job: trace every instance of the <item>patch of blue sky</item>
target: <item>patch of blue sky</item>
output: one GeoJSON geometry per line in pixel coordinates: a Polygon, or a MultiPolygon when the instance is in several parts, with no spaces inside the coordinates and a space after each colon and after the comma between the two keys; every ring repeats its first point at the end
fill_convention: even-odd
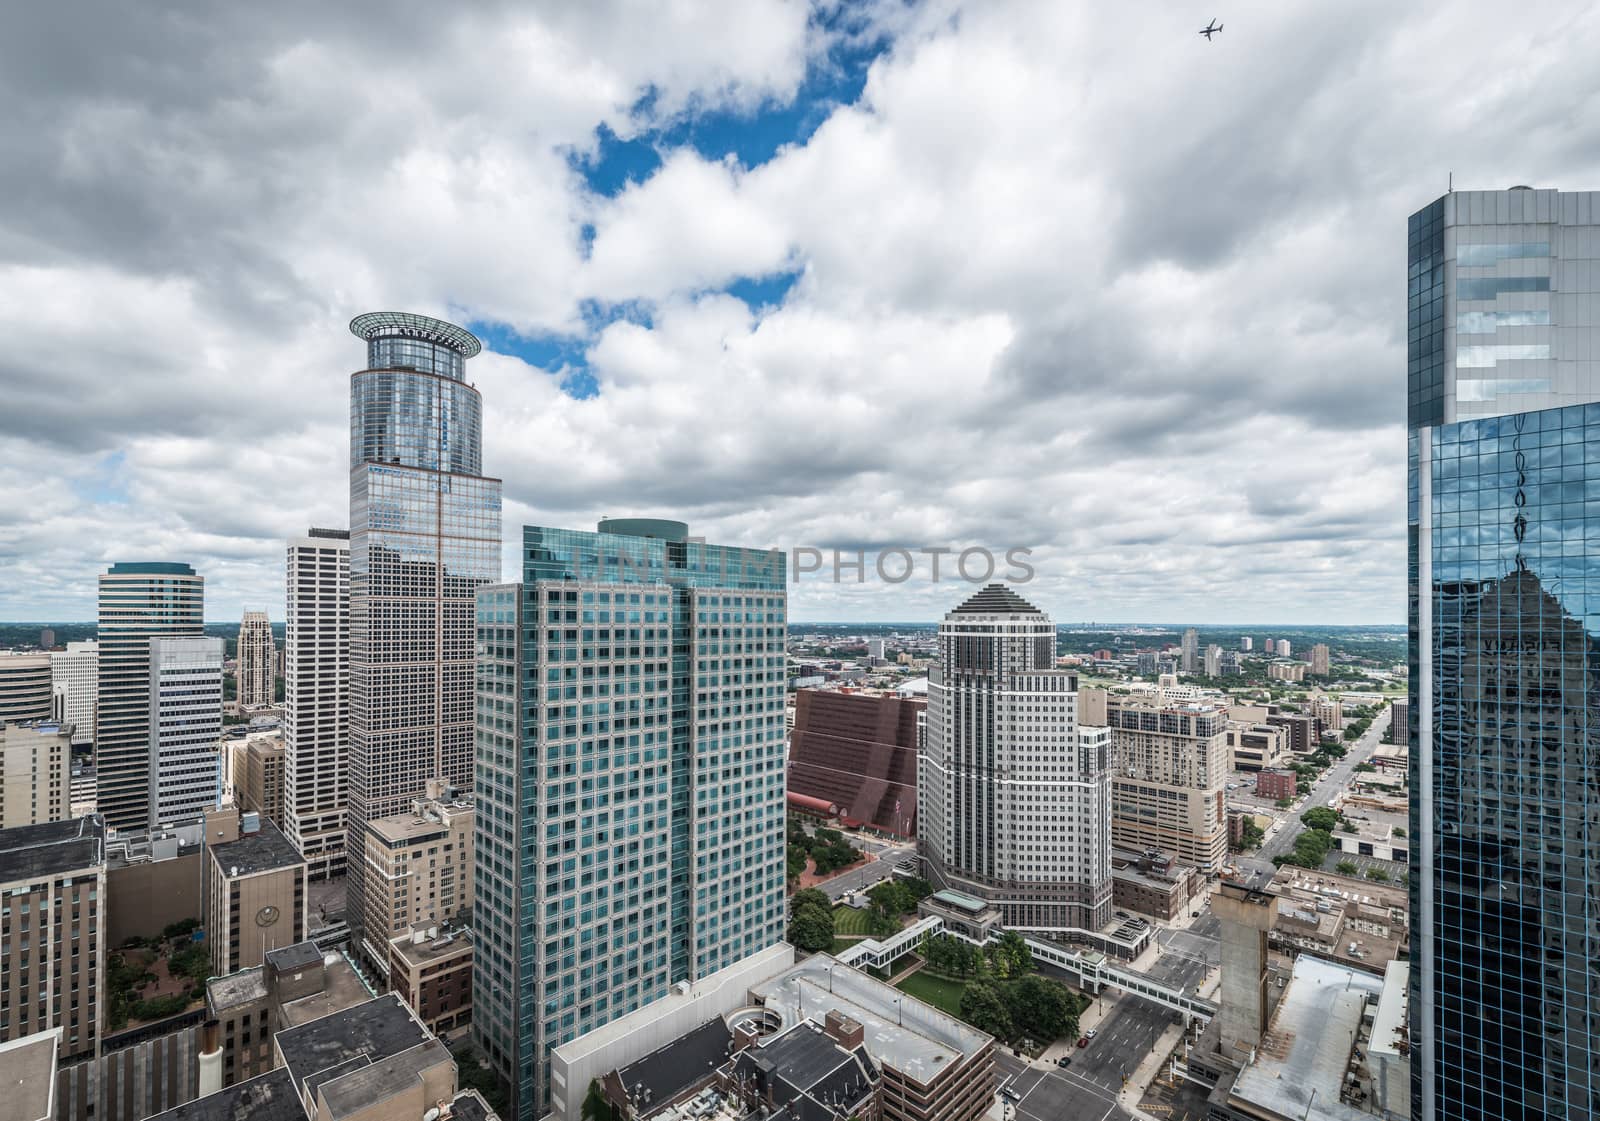
{"type": "MultiPolygon", "coordinates": [[[[852,104],[860,98],[872,62],[889,47],[883,38],[853,38],[842,34],[832,49],[812,60],[797,94],[785,103],[772,98],[749,111],[726,109],[691,109],[654,128],[624,140],[604,124],[597,130],[597,148],[591,155],[574,154],[572,162],[592,191],[608,198],[616,195],[632,183],[643,182],[661,165],[664,153],[688,146],[710,161],[732,156],[745,168],[754,168],[772,159],[785,145],[805,143],[837,106],[852,104]]],[[[648,89],[632,108],[634,117],[647,117],[657,93],[648,89]]],[[[823,21],[830,25],[844,22],[848,5],[842,5],[823,21]]],[[[829,31],[849,30],[829,25],[829,31]]]]}
{"type": "Polygon", "coordinates": [[[100,459],[86,476],[73,480],[71,484],[74,493],[84,500],[101,505],[114,505],[125,504],[128,500],[127,486],[128,478],[125,452],[119,451],[108,454],[100,459]]]}

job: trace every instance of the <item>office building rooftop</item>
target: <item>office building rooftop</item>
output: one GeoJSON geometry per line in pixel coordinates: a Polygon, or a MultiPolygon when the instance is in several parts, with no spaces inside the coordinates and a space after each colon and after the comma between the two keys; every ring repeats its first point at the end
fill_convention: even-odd
{"type": "Polygon", "coordinates": [[[924,1084],[943,1068],[978,1053],[991,1042],[991,1037],[932,1007],[833,959],[829,954],[819,953],[805,959],[774,979],[753,987],[750,993],[769,1010],[778,1012],[785,1030],[808,1020],[821,1021],[829,1011],[837,1011],[863,1025],[863,1042],[872,1058],[924,1084]]]}
{"type": "Polygon", "coordinates": [[[398,1054],[432,1038],[395,993],[390,993],[364,1003],[280,1032],[275,1039],[297,1090],[302,1089],[310,1078],[328,1082],[327,1072],[350,1065],[349,1070],[398,1054]]]}
{"type": "Polygon", "coordinates": [[[239,1083],[154,1116],[147,1121],[305,1121],[305,1113],[296,1095],[294,1083],[285,1069],[279,1068],[270,1072],[239,1083]]]}
{"type": "Polygon", "coordinates": [[[1253,1060],[1242,1069],[1232,1088],[1232,1098],[1272,1115],[1318,1121],[1370,1121],[1371,1113],[1341,1101],[1357,1047],[1362,1044],[1362,1022],[1369,1005],[1375,1005],[1384,987],[1380,978],[1303,953],[1296,959],[1290,981],[1270,1019],[1266,1033],[1253,1060]]]}
{"type": "Polygon", "coordinates": [[[91,867],[104,861],[104,823],[97,814],[77,819],[23,826],[0,831],[0,883],[9,883],[91,867]]]}
{"type": "Polygon", "coordinates": [[[242,833],[237,840],[213,844],[208,848],[212,858],[232,877],[247,876],[302,864],[304,860],[296,849],[269,820],[259,818],[259,827],[255,833],[242,833]]]}

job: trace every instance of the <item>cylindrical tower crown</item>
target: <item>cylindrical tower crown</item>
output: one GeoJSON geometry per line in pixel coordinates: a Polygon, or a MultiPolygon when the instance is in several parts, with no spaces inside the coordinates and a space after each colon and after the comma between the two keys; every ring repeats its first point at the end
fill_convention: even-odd
{"type": "Polygon", "coordinates": [[[368,368],[353,375],[351,395],[351,463],[389,464],[473,475],[481,475],[481,396],[464,379],[464,361],[482,351],[479,339],[461,327],[429,317],[395,311],[363,314],[350,321],[351,332],[368,343],[368,368]]]}

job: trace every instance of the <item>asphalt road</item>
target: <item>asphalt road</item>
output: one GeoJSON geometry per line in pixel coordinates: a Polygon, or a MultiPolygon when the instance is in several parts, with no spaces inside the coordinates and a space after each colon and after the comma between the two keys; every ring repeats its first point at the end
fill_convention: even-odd
{"type": "Polygon", "coordinates": [[[1081,1076],[1076,1058],[1070,1069],[1053,1067],[1047,1071],[1029,1067],[1020,1059],[1009,1052],[1002,1051],[997,1056],[1001,1087],[1014,1091],[1019,1097],[1008,1115],[1020,1121],[1132,1121],[1132,1115],[1117,1105],[1116,1094],[1120,1079],[1113,1084],[1081,1076]]]}
{"type": "Polygon", "coordinates": [[[1389,710],[1386,705],[1376,717],[1365,735],[1351,746],[1344,758],[1337,761],[1315,785],[1305,800],[1290,811],[1281,828],[1266,839],[1257,853],[1235,858],[1244,879],[1249,879],[1258,873],[1263,884],[1277,871],[1270,858],[1292,850],[1294,839],[1303,829],[1298,817],[1311,808],[1330,805],[1333,799],[1347,784],[1356,765],[1370,758],[1390,720],[1389,710]]]}
{"type": "Polygon", "coordinates": [[[839,902],[848,891],[861,891],[891,877],[895,866],[914,854],[914,847],[911,843],[893,844],[866,841],[852,836],[851,841],[865,851],[869,851],[878,858],[821,883],[816,886],[827,894],[831,902],[839,902]]]}

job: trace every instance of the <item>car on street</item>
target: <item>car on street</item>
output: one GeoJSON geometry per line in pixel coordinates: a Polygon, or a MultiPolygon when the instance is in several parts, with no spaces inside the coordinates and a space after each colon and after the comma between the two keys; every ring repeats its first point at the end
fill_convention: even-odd
{"type": "Polygon", "coordinates": [[[1002,1098],[1013,1103],[1020,1101],[1020,1096],[1015,1090],[1008,1086],[1002,1086],[999,1093],[1002,1098]]]}
{"type": "Polygon", "coordinates": [[[1077,1047],[1084,1048],[1088,1046],[1088,1039],[1085,1037],[1080,1037],[1077,1042],[1077,1047]]]}
{"type": "Polygon", "coordinates": [[[1061,1056],[1056,1061],[1056,1065],[1063,1069],[1070,1067],[1072,1060],[1070,1056],[1061,1056]]]}
{"type": "Polygon", "coordinates": [[[1091,1040],[1097,1036],[1097,1029],[1090,1029],[1085,1032],[1085,1039],[1091,1040]]]}

